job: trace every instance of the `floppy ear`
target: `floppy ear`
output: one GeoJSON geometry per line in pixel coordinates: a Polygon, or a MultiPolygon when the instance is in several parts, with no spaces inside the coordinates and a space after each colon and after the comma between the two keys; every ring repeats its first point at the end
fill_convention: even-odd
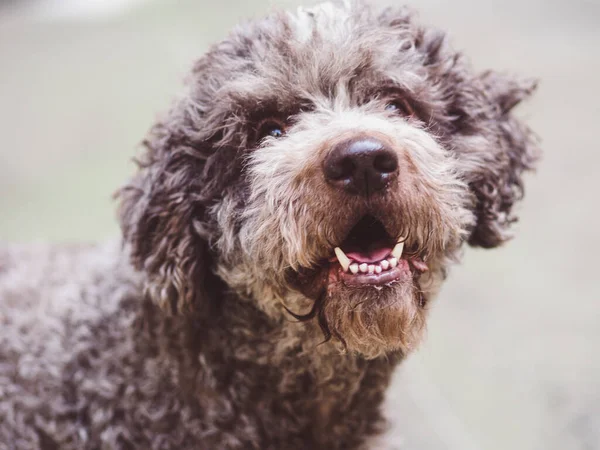
{"type": "Polygon", "coordinates": [[[119,204],[118,213],[125,245],[129,250],[132,264],[145,274],[145,288],[148,295],[161,307],[169,313],[196,312],[201,309],[211,308],[211,298],[220,283],[212,273],[212,259],[209,249],[210,230],[205,223],[205,213],[214,187],[208,179],[211,165],[212,150],[203,143],[194,143],[190,137],[191,126],[185,124],[184,114],[172,114],[169,120],[154,126],[143,144],[145,152],[137,162],[139,170],[132,180],[117,193],[119,204]]]}
{"type": "Polygon", "coordinates": [[[527,126],[511,114],[514,107],[534,92],[537,82],[530,80],[519,80],[513,77],[492,72],[486,72],[468,81],[469,87],[458,96],[452,113],[459,117],[457,124],[457,135],[454,140],[457,152],[465,168],[464,175],[474,196],[474,211],[477,220],[468,240],[470,245],[491,248],[498,246],[510,238],[509,226],[518,219],[513,213],[513,205],[524,196],[523,172],[532,169],[539,156],[539,151],[536,138],[527,126]]]}
{"type": "Polygon", "coordinates": [[[512,210],[516,201],[521,200],[524,194],[523,171],[532,170],[540,154],[536,138],[527,126],[511,114],[512,109],[533,93],[537,85],[535,80],[519,80],[513,77],[487,72],[480,77],[485,95],[492,106],[488,125],[493,131],[495,139],[491,144],[497,147],[495,152],[496,156],[491,163],[480,169],[479,177],[470,183],[477,199],[476,213],[478,222],[469,239],[471,245],[489,248],[497,246],[511,237],[508,231],[510,224],[517,220],[512,210]]]}

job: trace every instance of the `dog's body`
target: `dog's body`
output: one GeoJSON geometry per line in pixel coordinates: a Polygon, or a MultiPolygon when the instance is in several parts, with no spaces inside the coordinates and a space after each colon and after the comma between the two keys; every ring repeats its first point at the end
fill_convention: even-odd
{"type": "Polygon", "coordinates": [[[140,277],[129,267],[117,242],[101,246],[11,248],[0,254],[0,297],[2,301],[2,333],[0,337],[0,449],[29,449],[138,448],[142,449],[295,448],[351,448],[380,426],[379,406],[396,359],[365,361],[325,350],[300,352],[296,336],[287,336],[251,305],[231,295],[220,299],[229,305],[218,318],[203,323],[179,317],[167,318],[152,302],[142,299],[140,277]]]}
{"type": "Polygon", "coordinates": [[[58,249],[10,248],[0,253],[0,448],[135,448],[346,449],[363,447],[384,428],[379,409],[394,366],[420,342],[428,306],[464,243],[492,248],[506,241],[513,203],[522,196],[521,173],[532,166],[538,150],[527,128],[509,114],[512,109],[534,86],[490,73],[475,75],[458,54],[446,46],[442,35],[419,26],[405,10],[372,11],[365,5],[325,4],[313,10],[276,14],[238,29],[194,66],[188,93],[148,135],[138,174],[119,194],[123,243],[58,249]]]}

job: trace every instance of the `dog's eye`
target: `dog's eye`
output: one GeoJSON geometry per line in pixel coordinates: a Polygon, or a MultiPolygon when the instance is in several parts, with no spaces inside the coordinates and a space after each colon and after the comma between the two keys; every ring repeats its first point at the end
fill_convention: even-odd
{"type": "Polygon", "coordinates": [[[285,126],[281,123],[273,119],[269,119],[264,121],[259,124],[257,134],[257,140],[260,140],[266,137],[281,138],[285,133],[285,126]]]}
{"type": "Polygon", "coordinates": [[[390,112],[402,115],[408,117],[412,117],[415,112],[414,110],[407,100],[403,99],[395,100],[387,103],[385,109],[390,112]]]}

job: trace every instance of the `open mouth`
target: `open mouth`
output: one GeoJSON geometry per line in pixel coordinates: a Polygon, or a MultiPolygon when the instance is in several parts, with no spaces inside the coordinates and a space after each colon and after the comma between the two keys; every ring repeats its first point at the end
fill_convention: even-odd
{"type": "Polygon", "coordinates": [[[372,216],[366,215],[356,223],[344,241],[334,249],[335,256],[329,259],[331,264],[339,265],[339,277],[348,285],[380,285],[400,281],[404,278],[411,277],[412,273],[411,269],[421,272],[427,271],[429,267],[419,258],[405,253],[405,244],[407,240],[406,236],[396,237],[390,236],[381,222],[372,216]]]}

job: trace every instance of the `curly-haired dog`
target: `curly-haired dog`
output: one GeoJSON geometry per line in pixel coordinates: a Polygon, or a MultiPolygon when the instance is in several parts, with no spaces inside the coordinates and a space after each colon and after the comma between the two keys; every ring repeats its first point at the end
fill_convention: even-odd
{"type": "Polygon", "coordinates": [[[490,72],[475,74],[461,55],[447,46],[443,34],[418,24],[406,9],[375,10],[367,5],[332,3],[292,13],[278,13],[240,27],[194,64],[187,93],[149,133],[137,174],[118,194],[124,245],[34,248],[10,247],[0,253],[0,449],[188,449],[303,449],[310,448],[347,449],[365,446],[383,428],[379,407],[394,367],[422,338],[427,309],[463,244],[492,248],[505,242],[513,218],[512,206],[523,195],[522,172],[531,168],[538,150],[530,131],[510,113],[535,85],[490,72]]]}

